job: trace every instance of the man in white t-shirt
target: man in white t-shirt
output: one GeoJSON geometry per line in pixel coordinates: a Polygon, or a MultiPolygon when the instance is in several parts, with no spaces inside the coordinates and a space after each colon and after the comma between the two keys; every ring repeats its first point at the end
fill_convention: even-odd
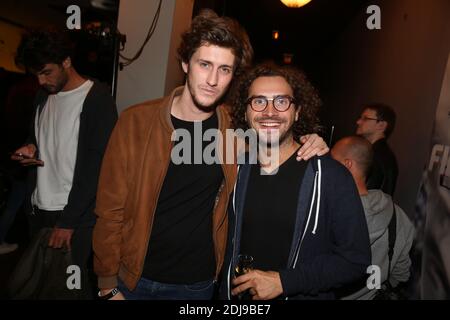
{"type": "Polygon", "coordinates": [[[85,267],[91,254],[92,230],[95,220],[94,207],[99,171],[104,151],[113,127],[117,119],[117,113],[114,102],[107,87],[95,81],[90,80],[80,75],[72,65],[71,54],[71,45],[63,33],[43,30],[32,32],[24,36],[17,51],[17,62],[36,75],[42,90],[37,95],[35,102],[36,110],[28,143],[17,150],[12,158],[26,166],[30,166],[29,196],[30,226],[33,235],[43,228],[53,228],[48,243],[51,248],[71,248],[74,263],[85,267]]]}

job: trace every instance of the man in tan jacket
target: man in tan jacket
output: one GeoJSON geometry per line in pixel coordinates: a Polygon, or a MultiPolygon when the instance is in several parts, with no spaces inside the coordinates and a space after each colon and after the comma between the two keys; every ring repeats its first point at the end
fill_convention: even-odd
{"type": "MultiPolygon", "coordinates": [[[[211,141],[206,138],[207,131],[213,129],[224,138],[230,126],[230,118],[222,102],[234,75],[241,73],[250,64],[253,53],[247,34],[235,21],[225,17],[219,17],[211,11],[204,11],[194,19],[190,29],[184,33],[178,52],[186,78],[185,85],[174,90],[170,96],[130,107],[122,113],[111,137],[103,162],[98,190],[96,211],[98,218],[94,233],[93,245],[95,254],[94,267],[99,279],[100,297],[104,299],[212,299],[215,283],[223,262],[227,231],[226,207],[235,181],[237,169],[236,163],[227,163],[219,159],[229,151],[229,141],[222,139],[211,141]],[[212,144],[215,151],[209,153],[215,161],[211,162],[205,156],[211,149],[212,144]]],[[[328,151],[322,140],[315,135],[306,138],[302,156],[307,157],[328,151]]]]}

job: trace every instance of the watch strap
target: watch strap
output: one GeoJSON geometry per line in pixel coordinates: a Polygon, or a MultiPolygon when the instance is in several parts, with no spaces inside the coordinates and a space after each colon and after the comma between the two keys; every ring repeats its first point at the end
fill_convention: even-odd
{"type": "Polygon", "coordinates": [[[119,293],[119,291],[117,287],[115,288],[114,288],[108,293],[104,295],[101,295],[101,293],[99,290],[98,295],[99,299],[104,300],[108,300],[110,299],[119,293]]]}

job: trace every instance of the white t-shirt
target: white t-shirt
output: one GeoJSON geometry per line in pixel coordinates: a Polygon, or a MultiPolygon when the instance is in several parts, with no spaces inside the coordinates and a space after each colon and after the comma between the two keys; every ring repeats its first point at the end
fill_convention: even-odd
{"type": "Polygon", "coordinates": [[[54,211],[63,210],[67,203],[72,184],[76,160],[79,133],[80,115],[84,101],[93,84],[91,80],[87,80],[79,87],[70,91],[61,92],[49,95],[46,103],[40,115],[37,112],[35,120],[35,133],[40,154],[40,159],[44,162],[44,166],[37,168],[37,184],[32,196],[32,204],[43,210],[54,211]]]}

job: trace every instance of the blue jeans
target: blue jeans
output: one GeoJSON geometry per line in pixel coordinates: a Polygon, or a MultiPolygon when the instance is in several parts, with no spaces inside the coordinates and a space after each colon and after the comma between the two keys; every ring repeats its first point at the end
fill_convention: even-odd
{"type": "Polygon", "coordinates": [[[129,291],[123,283],[123,282],[119,280],[118,288],[127,300],[211,300],[213,296],[216,282],[212,280],[203,281],[188,285],[178,284],[169,284],[153,281],[143,278],[141,278],[133,291],[129,291]]]}

